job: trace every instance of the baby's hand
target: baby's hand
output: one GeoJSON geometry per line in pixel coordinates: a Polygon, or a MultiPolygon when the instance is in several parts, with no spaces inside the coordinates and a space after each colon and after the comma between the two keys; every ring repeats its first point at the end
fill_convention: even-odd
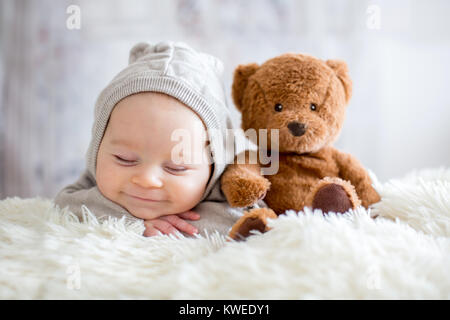
{"type": "Polygon", "coordinates": [[[200,219],[200,215],[193,211],[188,211],[183,213],[177,214],[173,214],[157,218],[143,221],[146,228],[143,235],[147,237],[159,235],[158,231],[164,234],[175,234],[177,230],[184,232],[191,235],[198,233],[198,230],[192,225],[184,220],[196,220],[200,219]]]}

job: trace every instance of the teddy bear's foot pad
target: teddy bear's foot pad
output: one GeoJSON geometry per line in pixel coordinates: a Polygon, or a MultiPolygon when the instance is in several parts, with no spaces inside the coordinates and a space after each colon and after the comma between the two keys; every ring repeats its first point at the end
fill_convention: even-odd
{"type": "Polygon", "coordinates": [[[324,213],[328,212],[343,213],[354,207],[350,198],[345,189],[339,184],[332,183],[324,186],[319,189],[316,193],[314,197],[312,205],[313,209],[321,209],[324,213]]]}
{"type": "Polygon", "coordinates": [[[261,232],[262,234],[265,230],[266,226],[264,222],[261,218],[248,218],[245,223],[241,225],[237,232],[240,237],[245,238],[249,236],[251,230],[257,230],[261,232]]]}
{"type": "Polygon", "coordinates": [[[230,231],[229,236],[233,239],[238,241],[244,240],[249,236],[252,230],[257,230],[263,233],[268,231],[269,229],[267,226],[267,218],[275,219],[277,216],[273,210],[266,208],[257,208],[245,213],[236,223],[230,231]]]}

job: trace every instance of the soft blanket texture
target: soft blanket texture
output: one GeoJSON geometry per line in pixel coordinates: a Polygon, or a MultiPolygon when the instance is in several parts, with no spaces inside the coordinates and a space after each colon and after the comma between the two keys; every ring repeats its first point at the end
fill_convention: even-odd
{"type": "Polygon", "coordinates": [[[49,199],[33,198],[29,199],[11,198],[0,201],[0,299],[106,299],[239,299],[243,298],[262,299],[450,299],[450,169],[442,169],[416,171],[399,180],[392,180],[384,184],[374,183],[383,200],[368,211],[361,208],[344,215],[323,217],[318,211],[292,212],[271,221],[272,230],[264,234],[255,234],[245,242],[226,241],[224,236],[215,233],[206,237],[177,239],[169,236],[146,238],[141,236],[143,224],[112,218],[101,222],[88,214],[82,223],[69,211],[58,211],[49,199]],[[379,215],[375,220],[368,215],[379,215]]]}

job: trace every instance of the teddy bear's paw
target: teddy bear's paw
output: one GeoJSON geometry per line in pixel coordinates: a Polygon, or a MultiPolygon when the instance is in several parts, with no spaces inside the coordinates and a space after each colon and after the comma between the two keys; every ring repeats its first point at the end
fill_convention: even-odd
{"type": "Polygon", "coordinates": [[[312,209],[321,209],[324,213],[328,212],[343,213],[355,208],[360,205],[360,201],[353,186],[349,182],[336,178],[334,179],[325,179],[320,181],[314,193],[313,191],[312,209]]]}
{"type": "Polygon", "coordinates": [[[273,210],[266,208],[259,208],[257,209],[253,209],[245,213],[234,225],[229,233],[229,237],[235,240],[240,241],[244,240],[250,235],[250,231],[257,230],[263,233],[267,232],[269,229],[267,226],[267,219],[271,218],[272,219],[277,218],[277,216],[273,210]]]}
{"type": "Polygon", "coordinates": [[[256,176],[250,179],[241,177],[238,177],[234,180],[232,185],[230,184],[228,189],[223,185],[223,190],[229,204],[233,207],[247,207],[252,205],[264,198],[270,186],[270,182],[265,178],[260,176],[256,176]]]}

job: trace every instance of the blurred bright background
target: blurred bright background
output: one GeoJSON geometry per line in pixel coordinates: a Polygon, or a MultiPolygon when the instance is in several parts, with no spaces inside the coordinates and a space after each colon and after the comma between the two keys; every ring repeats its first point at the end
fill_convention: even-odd
{"type": "MultiPolygon", "coordinates": [[[[0,0],[0,199],[10,196],[30,197],[35,196],[53,197],[64,186],[75,181],[85,166],[85,154],[90,140],[94,103],[100,91],[127,63],[129,50],[135,42],[169,40],[184,41],[197,49],[217,56],[223,60],[225,67],[224,81],[229,98],[233,71],[239,63],[261,62],[285,52],[307,53],[323,59],[342,59],[347,62],[355,86],[343,130],[335,146],[354,155],[383,182],[403,175],[414,169],[450,166],[450,0],[397,0],[393,1],[337,0],[164,0],[74,0],[70,1],[38,0],[0,0]]],[[[240,114],[234,112],[238,123],[240,114]]]]}

